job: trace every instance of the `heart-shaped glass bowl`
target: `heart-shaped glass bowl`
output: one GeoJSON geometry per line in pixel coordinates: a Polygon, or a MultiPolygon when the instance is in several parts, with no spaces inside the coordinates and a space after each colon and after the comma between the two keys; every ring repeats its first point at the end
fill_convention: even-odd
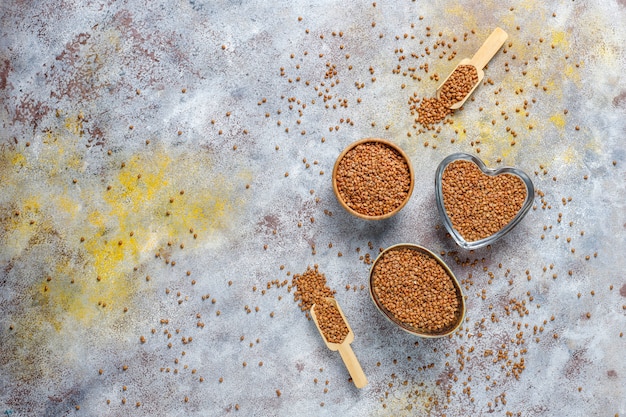
{"type": "Polygon", "coordinates": [[[372,265],[370,270],[369,283],[370,296],[374,304],[384,317],[385,317],[401,329],[411,334],[425,338],[435,338],[447,336],[455,332],[463,323],[466,311],[465,300],[460,284],[453,273],[444,261],[432,252],[426,248],[415,244],[405,243],[401,243],[389,247],[380,253],[372,265]],[[382,304],[375,290],[375,268],[378,263],[388,252],[400,249],[410,249],[434,259],[445,271],[454,287],[456,297],[458,306],[455,314],[454,321],[445,327],[435,332],[415,327],[401,321],[390,311],[382,304]]]}
{"type": "Polygon", "coordinates": [[[445,227],[457,244],[465,249],[475,249],[489,245],[500,239],[514,228],[522,219],[527,213],[531,207],[534,199],[534,186],[527,174],[518,169],[510,167],[505,167],[497,169],[490,169],[478,158],[472,155],[463,153],[455,153],[445,158],[439,165],[436,171],[435,180],[436,201],[438,210],[445,227]],[[493,177],[504,174],[509,174],[518,177],[523,183],[526,189],[526,196],[520,208],[517,213],[509,222],[496,232],[491,235],[481,239],[472,241],[467,240],[454,228],[453,223],[449,216],[444,204],[443,179],[445,169],[453,162],[462,160],[469,161],[476,165],[482,173],[488,176],[493,177]]]}

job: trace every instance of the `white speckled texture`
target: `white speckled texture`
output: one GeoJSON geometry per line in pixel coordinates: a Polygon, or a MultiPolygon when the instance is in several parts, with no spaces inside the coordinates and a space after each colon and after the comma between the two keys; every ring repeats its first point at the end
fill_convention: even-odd
{"type": "Polygon", "coordinates": [[[626,260],[626,155],[625,2],[439,1],[386,0],[344,5],[339,1],[70,1],[34,2],[10,0],[0,7],[0,412],[10,416],[111,415],[223,416],[417,415],[626,416],[626,260]],[[467,323],[451,338],[421,340],[393,327],[373,306],[367,288],[369,266],[359,257],[400,242],[418,243],[442,255],[462,284],[467,298],[467,323]],[[469,252],[458,248],[441,226],[434,199],[434,171],[441,160],[455,151],[475,154],[491,167],[514,166],[528,172],[538,192],[534,210],[507,236],[492,247],[469,252]],[[331,173],[336,156],[350,143],[364,137],[386,137],[405,149],[416,171],[415,190],[407,207],[391,219],[372,224],[345,213],[332,194],[331,173]],[[318,263],[355,333],[353,348],[370,382],[363,390],[355,389],[337,352],[329,351],[288,290],[292,275],[318,263]],[[429,97],[459,59],[471,56],[496,25],[509,32],[509,40],[485,70],[485,80],[468,103],[437,131],[422,131],[408,105],[410,97],[429,97]]]}

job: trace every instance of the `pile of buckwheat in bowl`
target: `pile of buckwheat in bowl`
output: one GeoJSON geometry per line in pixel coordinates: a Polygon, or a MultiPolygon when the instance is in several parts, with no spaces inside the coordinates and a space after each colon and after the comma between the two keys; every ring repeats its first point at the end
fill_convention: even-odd
{"type": "Polygon", "coordinates": [[[515,168],[506,167],[495,170],[488,169],[481,160],[470,154],[458,153],[445,158],[440,164],[436,173],[436,199],[439,212],[446,228],[457,243],[466,249],[473,249],[491,244],[505,235],[517,224],[530,209],[534,196],[534,186],[529,177],[522,171],[515,168]]]}
{"type": "Polygon", "coordinates": [[[412,244],[399,244],[390,247],[381,252],[372,266],[370,273],[370,294],[374,303],[381,313],[400,328],[412,334],[430,338],[446,336],[456,331],[463,321],[465,314],[465,304],[462,290],[453,273],[442,260],[426,248],[412,244]]]}
{"type": "Polygon", "coordinates": [[[339,155],[334,166],[332,178],[334,192],[339,202],[347,211],[360,218],[371,220],[378,220],[388,218],[400,211],[408,201],[412,193],[414,185],[413,170],[409,159],[402,149],[390,142],[383,139],[371,138],[366,138],[351,144],[339,155]]]}

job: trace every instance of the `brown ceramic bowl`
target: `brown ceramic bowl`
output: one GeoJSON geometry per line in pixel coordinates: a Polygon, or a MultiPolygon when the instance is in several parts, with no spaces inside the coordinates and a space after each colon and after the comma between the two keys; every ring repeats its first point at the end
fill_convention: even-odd
{"type": "Polygon", "coordinates": [[[436,338],[446,336],[455,332],[463,323],[466,311],[465,300],[460,284],[451,270],[439,257],[429,250],[421,246],[413,244],[404,243],[391,246],[381,252],[373,263],[370,270],[369,283],[370,294],[374,304],[384,317],[385,317],[401,329],[411,334],[426,338],[436,338]],[[437,261],[444,269],[455,287],[456,296],[458,301],[458,308],[455,317],[455,321],[446,327],[436,332],[429,331],[411,326],[399,320],[387,309],[382,305],[378,298],[374,289],[374,269],[377,263],[387,252],[404,248],[408,248],[427,255],[437,261]]]}
{"type": "Polygon", "coordinates": [[[414,172],[409,158],[402,149],[388,140],[377,138],[366,138],[358,141],[354,142],[344,149],[338,157],[333,168],[332,179],[334,193],[341,206],[347,211],[357,217],[368,220],[380,220],[390,218],[399,212],[406,204],[409,200],[413,191],[414,185],[414,172]],[[407,165],[409,173],[410,181],[409,188],[405,199],[393,210],[380,215],[369,215],[358,211],[349,206],[342,197],[339,191],[337,181],[337,172],[342,160],[347,153],[360,145],[366,143],[381,143],[393,150],[400,155],[407,165]]]}

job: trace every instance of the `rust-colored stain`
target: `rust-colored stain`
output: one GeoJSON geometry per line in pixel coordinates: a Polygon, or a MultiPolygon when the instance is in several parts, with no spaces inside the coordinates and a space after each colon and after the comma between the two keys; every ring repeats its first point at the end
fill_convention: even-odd
{"type": "Polygon", "coordinates": [[[1,64],[0,67],[0,89],[4,90],[5,89],[6,89],[8,85],[7,80],[9,75],[12,70],[11,61],[8,59],[3,59],[1,64]]]}

